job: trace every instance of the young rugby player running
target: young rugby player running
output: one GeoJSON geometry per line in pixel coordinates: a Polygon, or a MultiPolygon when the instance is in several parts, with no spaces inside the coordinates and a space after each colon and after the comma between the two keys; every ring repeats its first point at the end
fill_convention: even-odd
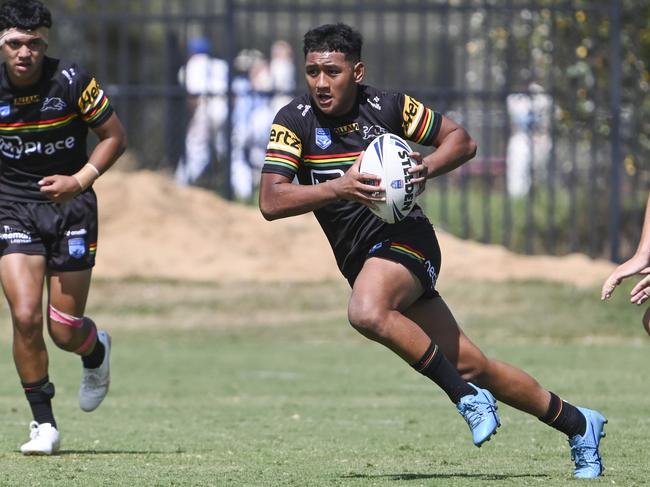
{"type": "Polygon", "coordinates": [[[38,0],[9,0],[0,5],[0,46],[4,59],[0,72],[0,278],[8,303],[13,324],[13,354],[17,371],[33,414],[29,440],[19,448],[23,454],[50,455],[59,449],[59,433],[51,403],[55,389],[48,375],[48,356],[43,335],[42,289],[47,286],[47,328],[54,343],[61,349],[80,355],[84,367],[78,402],[82,410],[91,411],[98,407],[108,391],[110,338],[106,332],[97,330],[94,322],[84,315],[97,243],[97,202],[92,186],[94,180],[110,167],[125,149],[126,138],[124,129],[97,81],[79,65],[45,56],[51,19],[50,11],[38,0]],[[97,135],[99,142],[88,158],[86,147],[88,126],[97,135]]]}
{"type": "Polygon", "coordinates": [[[365,66],[361,61],[362,38],[358,32],[343,24],[321,26],[307,32],[304,38],[305,72],[309,93],[295,99],[279,111],[272,126],[261,183],[260,209],[266,219],[273,220],[313,211],[333,249],[339,268],[353,288],[347,313],[351,325],[365,336],[386,346],[443,389],[467,422],[477,446],[489,439],[499,425],[492,394],[505,403],[535,416],[568,436],[577,477],[598,477],[603,469],[598,447],[606,420],[599,412],[573,406],[543,388],[530,375],[510,365],[487,357],[462,331],[435,287],[440,268],[440,249],[431,225],[418,206],[402,223],[385,224],[367,208],[382,199],[376,195],[376,176],[358,172],[362,152],[377,134],[394,133],[419,144],[437,147],[433,153],[424,158],[416,152],[412,155],[420,162],[412,171],[414,184],[453,170],[476,154],[476,144],[462,127],[405,94],[384,91],[362,84],[365,66]],[[295,176],[300,184],[291,184],[295,176]]]}

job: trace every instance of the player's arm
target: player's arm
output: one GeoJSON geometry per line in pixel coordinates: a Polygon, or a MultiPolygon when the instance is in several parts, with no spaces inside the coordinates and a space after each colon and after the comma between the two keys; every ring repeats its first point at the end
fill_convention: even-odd
{"type": "Polygon", "coordinates": [[[442,117],[439,130],[433,144],[436,148],[436,150],[424,158],[418,153],[414,153],[413,156],[420,161],[420,164],[411,168],[410,172],[418,175],[411,180],[416,183],[444,174],[453,170],[472,158],[476,155],[477,145],[464,128],[443,115],[439,115],[442,117]]]}
{"type": "Polygon", "coordinates": [[[344,175],[315,185],[307,185],[293,184],[288,176],[272,173],[262,173],[260,187],[259,206],[265,220],[273,220],[307,213],[339,200],[350,200],[371,206],[377,201],[383,201],[385,197],[383,188],[378,188],[380,178],[374,175],[359,173],[359,169],[362,153],[344,175]]]}
{"type": "Polygon", "coordinates": [[[103,173],[110,168],[124,151],[126,147],[126,133],[117,115],[113,113],[104,123],[92,129],[99,139],[98,143],[91,154],[87,163],[76,173],[70,176],[64,175],[53,175],[44,177],[39,181],[40,189],[48,198],[58,203],[67,202],[86,189],[103,173]]]}
{"type": "MultiPolygon", "coordinates": [[[[650,274],[650,194],[646,204],[644,220],[641,237],[635,253],[631,258],[616,268],[612,274],[606,279],[603,285],[601,293],[601,299],[608,299],[612,294],[617,285],[621,283],[623,279],[639,273],[646,274],[650,274]]],[[[631,290],[631,301],[637,304],[641,304],[649,297],[643,292],[650,284],[650,279],[644,278],[631,290]]]]}

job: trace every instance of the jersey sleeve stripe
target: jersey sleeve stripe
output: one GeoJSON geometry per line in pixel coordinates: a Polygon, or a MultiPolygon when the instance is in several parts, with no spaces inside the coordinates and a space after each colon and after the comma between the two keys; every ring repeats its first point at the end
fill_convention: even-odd
{"type": "Polygon", "coordinates": [[[432,114],[430,109],[426,108],[425,107],[423,119],[419,127],[416,131],[416,135],[412,138],[414,142],[419,143],[423,140],[430,129],[432,120],[432,114]]]}
{"type": "Polygon", "coordinates": [[[265,163],[275,164],[290,168],[294,171],[297,171],[299,167],[299,162],[295,159],[291,157],[284,155],[275,153],[271,153],[267,152],[265,159],[265,163]]]}
{"type": "Polygon", "coordinates": [[[86,123],[91,124],[97,120],[109,109],[110,105],[108,98],[104,95],[102,102],[98,106],[98,107],[87,114],[81,115],[86,123]]]}

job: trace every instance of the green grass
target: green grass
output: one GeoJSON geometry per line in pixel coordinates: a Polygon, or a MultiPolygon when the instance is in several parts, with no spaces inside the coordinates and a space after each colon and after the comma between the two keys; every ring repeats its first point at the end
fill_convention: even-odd
{"type": "MultiPolygon", "coordinates": [[[[97,281],[91,294],[90,313],[113,332],[113,386],[105,404],[93,414],[82,413],[75,402],[80,370],[77,358],[51,348],[51,375],[57,387],[55,408],[63,439],[61,455],[48,458],[22,457],[16,450],[26,437],[29,412],[12,365],[8,333],[0,335],[0,469],[0,486],[154,486],[366,486],[565,485],[572,480],[568,448],[563,436],[531,417],[501,405],[502,426],[497,436],[480,450],[472,446],[468,429],[443,394],[385,349],[362,338],[345,323],[346,287],[341,283],[256,285],[129,281],[97,281]]],[[[492,356],[520,365],[565,399],[602,410],[610,420],[602,449],[607,469],[600,483],[638,486],[646,482],[650,399],[647,394],[648,340],[638,323],[643,310],[626,304],[623,288],[612,303],[600,303],[597,290],[530,282],[513,284],[452,283],[441,290],[470,335],[492,356]]]]}

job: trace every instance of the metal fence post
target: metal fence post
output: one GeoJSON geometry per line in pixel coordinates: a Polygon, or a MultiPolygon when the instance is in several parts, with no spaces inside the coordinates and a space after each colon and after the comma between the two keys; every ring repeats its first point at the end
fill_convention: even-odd
{"type": "Polygon", "coordinates": [[[611,116],[611,170],[610,177],[611,191],[610,195],[609,214],[610,259],[615,262],[619,260],[620,235],[621,185],[621,173],[620,169],[621,155],[620,124],[621,78],[621,21],[620,0],[611,0],[610,4],[611,34],[611,84],[610,88],[611,116]]]}

